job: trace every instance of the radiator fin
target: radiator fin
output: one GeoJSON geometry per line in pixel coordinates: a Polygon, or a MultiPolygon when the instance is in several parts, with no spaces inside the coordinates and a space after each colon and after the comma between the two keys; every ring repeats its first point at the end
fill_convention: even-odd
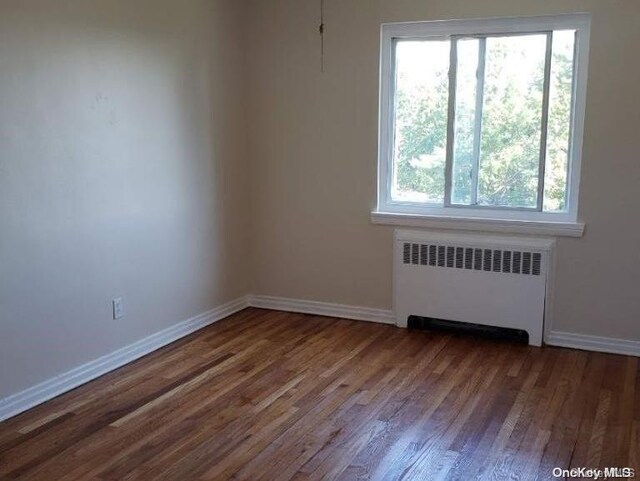
{"type": "Polygon", "coordinates": [[[521,272],[521,265],[522,253],[517,251],[513,253],[513,257],[512,272],[518,274],[522,273],[521,272]]]}
{"type": "Polygon", "coordinates": [[[449,245],[420,244],[407,242],[403,244],[402,258],[404,264],[481,271],[499,273],[510,273],[524,275],[540,276],[542,271],[542,256],[541,252],[517,251],[506,249],[475,248],[449,245]]]}
{"type": "Polygon", "coordinates": [[[464,258],[464,249],[460,247],[456,247],[456,267],[457,269],[461,269],[463,268],[464,258]]]}

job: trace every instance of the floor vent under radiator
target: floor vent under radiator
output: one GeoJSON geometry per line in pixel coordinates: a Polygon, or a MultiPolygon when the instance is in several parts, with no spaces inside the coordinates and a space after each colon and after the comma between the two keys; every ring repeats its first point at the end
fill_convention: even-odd
{"type": "Polygon", "coordinates": [[[529,343],[529,336],[525,330],[508,328],[488,326],[479,324],[452,321],[423,317],[413,316],[409,316],[408,321],[408,328],[418,330],[427,330],[459,334],[466,334],[489,339],[510,341],[514,342],[529,343]]]}

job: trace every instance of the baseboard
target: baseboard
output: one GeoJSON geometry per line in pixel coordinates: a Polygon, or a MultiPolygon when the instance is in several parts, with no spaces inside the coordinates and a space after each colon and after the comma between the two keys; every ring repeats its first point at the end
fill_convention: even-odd
{"type": "MultiPolygon", "coordinates": [[[[267,309],[311,314],[395,325],[396,321],[393,311],[323,302],[257,295],[248,295],[248,306],[267,309]]],[[[545,344],[554,346],[609,353],[636,356],[640,356],[640,341],[635,341],[554,331],[552,331],[545,337],[545,344]]]]}
{"type": "Polygon", "coordinates": [[[609,353],[636,356],[640,356],[640,341],[627,340],[563,332],[551,331],[545,338],[546,345],[609,353]]]}
{"type": "Polygon", "coordinates": [[[242,297],[177,324],[99,358],[17,393],[0,400],[0,421],[5,420],[99,377],[196,331],[248,307],[247,297],[242,297]]]}
{"type": "MultiPolygon", "coordinates": [[[[230,302],[177,324],[104,356],[20,392],[0,400],[0,421],[7,419],[101,376],[194,332],[250,306],[260,308],[303,313],[388,324],[395,324],[395,317],[392,311],[388,310],[354,306],[332,303],[256,295],[249,295],[230,302]]],[[[640,341],[634,341],[554,331],[551,331],[545,338],[546,345],[618,354],[640,356],[640,341]]]]}
{"type": "Polygon", "coordinates": [[[388,324],[395,324],[396,320],[392,311],[388,310],[354,306],[324,302],[256,295],[249,295],[248,300],[249,306],[267,309],[302,313],[364,321],[388,324]]]}

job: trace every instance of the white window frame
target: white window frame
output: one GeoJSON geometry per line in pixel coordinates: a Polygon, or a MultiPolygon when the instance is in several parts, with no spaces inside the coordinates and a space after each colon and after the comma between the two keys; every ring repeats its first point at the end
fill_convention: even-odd
{"type": "MultiPolygon", "coordinates": [[[[435,227],[442,221],[442,227],[468,229],[535,233],[537,226],[542,234],[581,236],[585,225],[578,221],[578,203],[588,68],[591,15],[584,13],[549,16],[453,20],[382,24],[381,29],[378,179],[377,209],[371,214],[373,223],[435,227]],[[440,205],[393,201],[391,197],[394,138],[395,68],[394,41],[404,39],[450,39],[456,36],[514,34],[550,32],[555,30],[576,30],[576,35],[570,140],[566,198],[567,210],[562,212],[547,212],[529,209],[451,205],[450,199],[451,175],[449,161],[445,174],[445,203],[440,205]]],[[[545,101],[548,101],[548,79],[545,79],[545,101]]],[[[541,208],[542,196],[539,192],[538,204],[541,208]]],[[[446,148],[452,148],[449,140],[446,148]]],[[[549,47],[546,56],[549,62],[549,47]]],[[[453,122],[449,122],[449,131],[453,122]]]]}

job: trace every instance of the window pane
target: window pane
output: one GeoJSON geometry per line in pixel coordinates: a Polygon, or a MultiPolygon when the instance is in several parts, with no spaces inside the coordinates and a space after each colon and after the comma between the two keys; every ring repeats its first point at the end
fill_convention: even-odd
{"type": "Polygon", "coordinates": [[[452,189],[451,200],[453,204],[470,204],[472,200],[472,176],[474,160],[474,134],[476,122],[476,101],[479,48],[480,40],[476,39],[460,39],[457,43],[456,105],[455,116],[455,129],[452,172],[452,189]]]}
{"type": "Polygon", "coordinates": [[[488,37],[486,45],[486,66],[478,193],[478,204],[491,206],[536,207],[537,203],[538,173],[540,153],[546,34],[503,37],[488,37]]]}
{"type": "Polygon", "coordinates": [[[398,41],[396,45],[396,86],[395,109],[394,158],[391,200],[442,204],[444,200],[444,176],[446,153],[448,98],[448,78],[450,47],[450,41],[398,41]]]}
{"type": "Polygon", "coordinates": [[[553,43],[550,85],[550,103],[545,174],[545,185],[543,209],[547,211],[562,211],[566,209],[567,169],[568,171],[572,94],[575,35],[575,31],[554,31],[553,36],[553,43]]]}

